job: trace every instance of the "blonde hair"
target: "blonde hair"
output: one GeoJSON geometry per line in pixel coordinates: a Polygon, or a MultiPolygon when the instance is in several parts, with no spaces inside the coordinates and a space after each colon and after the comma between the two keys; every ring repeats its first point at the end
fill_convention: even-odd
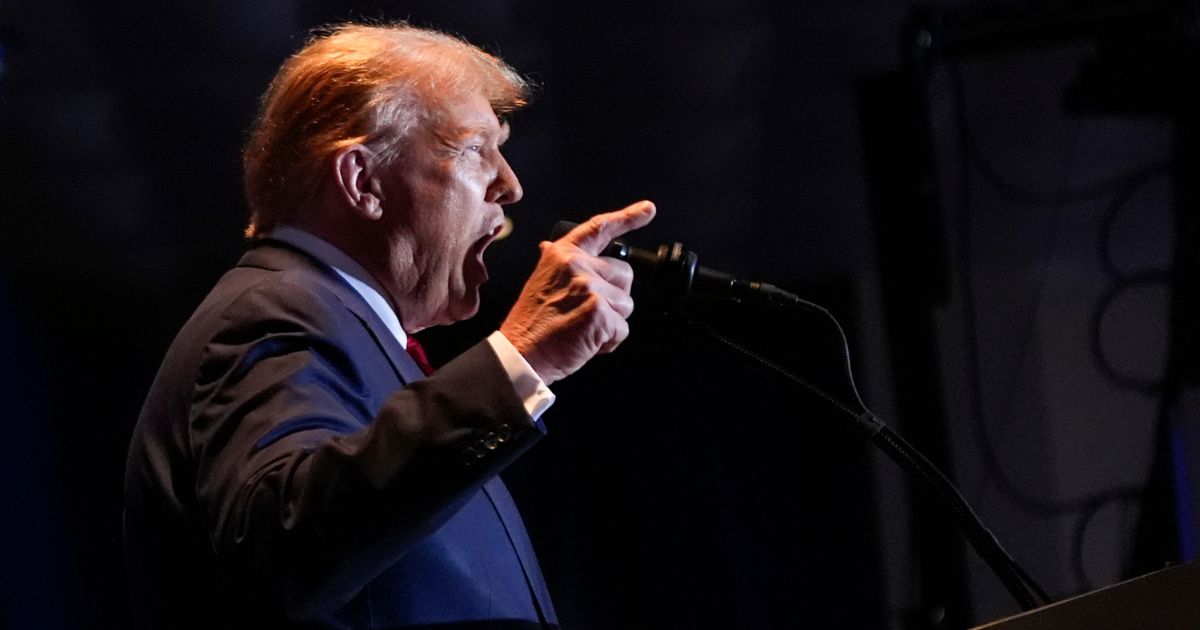
{"type": "Polygon", "coordinates": [[[243,154],[244,188],[251,218],[245,233],[248,238],[260,237],[319,189],[319,184],[336,151],[354,144],[368,145],[386,164],[398,157],[400,144],[419,123],[438,116],[438,101],[466,93],[483,93],[499,117],[526,106],[530,93],[530,84],[502,60],[454,36],[401,23],[385,25],[342,24],[323,30],[284,63],[266,92],[243,154]]]}

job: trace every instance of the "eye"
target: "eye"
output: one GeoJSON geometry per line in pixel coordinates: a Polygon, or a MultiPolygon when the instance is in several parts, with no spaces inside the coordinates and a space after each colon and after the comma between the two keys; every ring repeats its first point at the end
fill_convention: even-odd
{"type": "Polygon", "coordinates": [[[483,145],[479,144],[474,144],[466,147],[468,151],[470,151],[478,153],[482,151],[483,145]]]}

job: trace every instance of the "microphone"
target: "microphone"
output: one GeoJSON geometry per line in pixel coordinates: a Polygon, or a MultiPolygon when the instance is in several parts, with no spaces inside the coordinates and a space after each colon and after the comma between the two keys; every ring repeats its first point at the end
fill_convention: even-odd
{"type": "MultiPolygon", "coordinates": [[[[647,282],[659,293],[674,298],[685,297],[694,292],[736,301],[763,302],[785,305],[807,305],[808,303],[795,295],[767,283],[746,280],[725,272],[698,265],[698,256],[678,242],[668,245],[660,245],[655,252],[634,247],[621,240],[613,240],[599,255],[625,260],[633,268],[636,280],[647,282]]],[[[559,221],[553,229],[551,240],[559,239],[579,224],[567,221],[559,221]]]]}

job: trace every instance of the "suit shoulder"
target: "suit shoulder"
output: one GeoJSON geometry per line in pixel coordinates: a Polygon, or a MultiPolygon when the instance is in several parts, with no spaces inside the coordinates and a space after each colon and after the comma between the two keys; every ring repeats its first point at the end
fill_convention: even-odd
{"type": "Polygon", "coordinates": [[[315,271],[304,269],[270,270],[247,268],[236,268],[225,275],[199,307],[189,323],[216,324],[219,329],[232,325],[245,325],[257,322],[289,322],[307,329],[320,330],[341,319],[346,310],[331,286],[331,281],[315,271]]]}

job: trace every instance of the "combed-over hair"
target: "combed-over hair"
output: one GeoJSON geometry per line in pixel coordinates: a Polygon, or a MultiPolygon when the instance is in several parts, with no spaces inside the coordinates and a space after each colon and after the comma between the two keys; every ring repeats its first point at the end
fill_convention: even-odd
{"type": "Polygon", "coordinates": [[[401,142],[417,124],[437,116],[439,101],[466,93],[483,93],[501,118],[527,105],[531,85],[502,60],[455,36],[402,23],[383,25],[342,24],[324,29],[284,63],[264,95],[243,155],[245,196],[251,211],[245,235],[250,238],[262,236],[318,191],[319,182],[337,150],[355,143],[371,148],[386,164],[397,158],[401,142]]]}

